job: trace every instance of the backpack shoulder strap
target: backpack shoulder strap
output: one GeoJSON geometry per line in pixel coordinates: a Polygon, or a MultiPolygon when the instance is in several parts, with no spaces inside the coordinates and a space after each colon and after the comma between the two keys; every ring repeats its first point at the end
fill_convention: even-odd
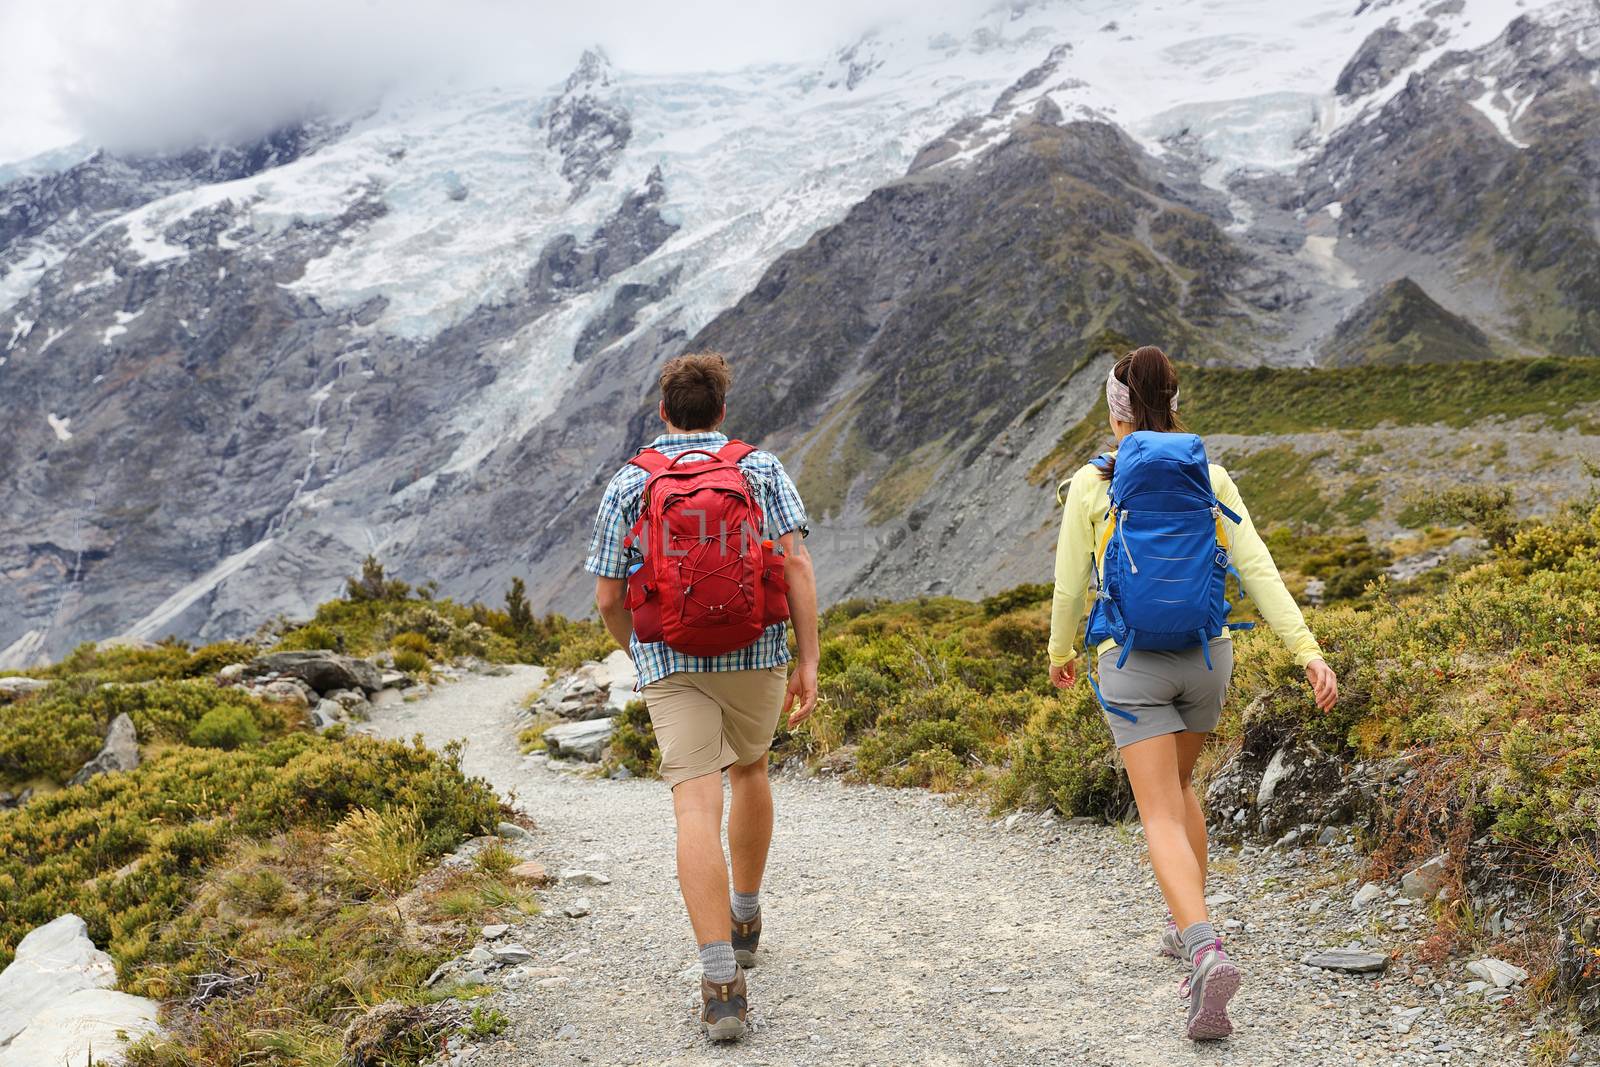
{"type": "Polygon", "coordinates": [[[645,471],[647,475],[654,475],[668,468],[672,463],[671,459],[661,452],[653,448],[647,447],[639,450],[627,463],[645,471]]]}
{"type": "Polygon", "coordinates": [[[1108,466],[1110,462],[1109,454],[1103,453],[1096,456],[1090,460],[1090,464],[1101,470],[1105,470],[1108,466]]]}
{"type": "Polygon", "coordinates": [[[717,454],[719,458],[729,463],[737,464],[757,450],[754,446],[737,439],[730,439],[719,449],[717,454]]]}

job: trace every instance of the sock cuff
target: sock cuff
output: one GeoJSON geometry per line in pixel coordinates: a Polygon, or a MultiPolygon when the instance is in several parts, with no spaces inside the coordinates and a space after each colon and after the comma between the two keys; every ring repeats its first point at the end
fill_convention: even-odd
{"type": "Polygon", "coordinates": [[[725,940],[708,943],[699,947],[699,954],[704,978],[714,982],[731,982],[737,974],[737,962],[730,940],[725,940]]]}
{"type": "Polygon", "coordinates": [[[1218,938],[1213,925],[1208,921],[1202,921],[1191,925],[1181,931],[1181,939],[1186,950],[1191,957],[1199,950],[1216,942],[1218,938]]]}
{"type": "Polygon", "coordinates": [[[730,897],[732,913],[735,919],[741,922],[745,922],[754,918],[760,907],[760,895],[759,890],[751,893],[732,892],[730,897]]]}

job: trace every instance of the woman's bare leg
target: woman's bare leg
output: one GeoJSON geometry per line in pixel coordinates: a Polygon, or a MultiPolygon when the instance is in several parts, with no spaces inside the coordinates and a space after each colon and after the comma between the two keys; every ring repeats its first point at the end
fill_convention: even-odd
{"type": "Polygon", "coordinates": [[[1202,733],[1185,732],[1176,735],[1178,771],[1185,802],[1185,829],[1193,852],[1200,866],[1203,889],[1208,878],[1208,838],[1206,817],[1192,783],[1192,775],[1199,755],[1209,735],[1202,733]]]}
{"type": "Polygon", "coordinates": [[[1120,750],[1138,807],[1154,871],[1170,909],[1181,931],[1209,919],[1205,903],[1205,860],[1197,855],[1188,830],[1188,802],[1180,771],[1178,734],[1169,734],[1134,743],[1120,750]]]}

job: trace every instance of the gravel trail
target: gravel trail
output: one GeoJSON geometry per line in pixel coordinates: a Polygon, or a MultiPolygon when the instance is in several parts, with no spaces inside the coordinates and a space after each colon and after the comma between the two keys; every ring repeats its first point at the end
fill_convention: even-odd
{"type": "Polygon", "coordinates": [[[370,730],[390,737],[422,733],[431,745],[464,738],[468,772],[485,776],[538,824],[533,851],[552,872],[572,866],[608,874],[608,885],[559,885],[540,894],[544,910],[515,933],[536,955],[531,965],[496,973],[495,1005],[513,1020],[509,1029],[467,1061],[479,1067],[576,1064],[968,1065],[977,1064],[1169,1065],[1174,1064],[1302,1065],[1368,1063],[1496,1064],[1521,1061],[1527,1038],[1453,983],[1392,968],[1380,981],[1313,970],[1299,959],[1322,947],[1382,943],[1348,904],[1355,885],[1338,875],[1353,855],[1344,848],[1224,852],[1213,881],[1217,918],[1243,924],[1226,935],[1246,978],[1232,1011],[1238,1030],[1231,1041],[1196,1047],[1181,1036],[1180,966],[1155,954],[1163,911],[1139,836],[1126,828],[1063,824],[1045,815],[1003,820],[935,795],[782,775],[776,780],[777,830],[763,898],[766,926],[759,966],[750,973],[753,1033],[737,1046],[709,1047],[695,1024],[698,963],[675,883],[670,795],[659,781],[606,781],[516,752],[517,703],[545,681],[537,668],[517,668],[502,677],[471,675],[413,703],[381,709],[370,730]],[[573,920],[562,911],[584,897],[592,914],[573,920]],[[1401,1010],[1422,1007],[1408,1031],[1401,1010]]]}

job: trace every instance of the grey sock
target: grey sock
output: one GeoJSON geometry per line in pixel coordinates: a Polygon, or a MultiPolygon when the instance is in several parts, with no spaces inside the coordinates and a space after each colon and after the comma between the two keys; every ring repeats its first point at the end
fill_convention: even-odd
{"type": "Polygon", "coordinates": [[[1187,955],[1193,959],[1197,951],[1214,943],[1218,940],[1217,935],[1210,921],[1201,921],[1190,926],[1181,931],[1181,938],[1187,955]]]}
{"type": "Polygon", "coordinates": [[[740,922],[746,922],[754,918],[760,908],[759,897],[759,890],[751,893],[744,893],[734,890],[731,894],[731,908],[733,917],[740,922]]]}
{"type": "Polygon", "coordinates": [[[713,982],[731,982],[737,974],[736,958],[730,941],[725,940],[708,943],[699,947],[699,954],[704,977],[713,982]]]}

